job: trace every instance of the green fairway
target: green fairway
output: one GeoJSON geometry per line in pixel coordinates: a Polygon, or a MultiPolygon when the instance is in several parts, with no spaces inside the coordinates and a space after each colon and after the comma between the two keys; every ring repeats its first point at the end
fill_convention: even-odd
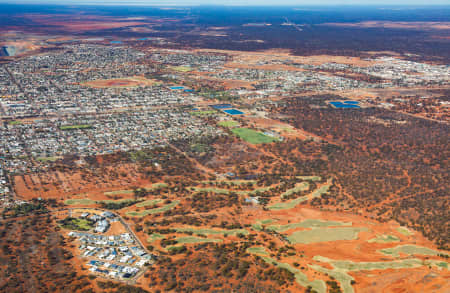
{"type": "Polygon", "coordinates": [[[266,219],[264,220],[259,220],[253,224],[252,223],[252,227],[254,230],[261,231],[263,228],[263,226],[261,225],[265,225],[270,224],[277,221],[278,220],[270,219],[266,219]]]}
{"type": "Polygon", "coordinates": [[[388,248],[380,250],[381,253],[395,257],[399,257],[400,252],[401,253],[409,255],[438,255],[439,253],[438,251],[434,250],[424,247],[413,245],[400,245],[392,248],[388,248]]]}
{"type": "Polygon", "coordinates": [[[10,121],[9,120],[8,125],[21,125],[22,123],[22,121],[16,120],[12,121],[10,121]]]}
{"type": "Polygon", "coordinates": [[[308,200],[309,198],[313,198],[320,197],[320,196],[328,191],[331,185],[332,184],[326,184],[312,192],[309,196],[305,196],[299,197],[290,201],[276,203],[269,206],[267,207],[271,210],[280,210],[291,209],[303,202],[308,200]]]}
{"type": "Polygon", "coordinates": [[[288,196],[292,195],[292,194],[307,190],[309,189],[309,183],[307,182],[300,182],[302,183],[298,183],[292,188],[287,190],[283,193],[281,195],[282,198],[288,196]]]}
{"type": "Polygon", "coordinates": [[[412,258],[401,260],[388,261],[384,262],[356,262],[344,260],[334,260],[319,256],[315,256],[313,259],[317,261],[330,263],[334,267],[337,269],[349,271],[374,270],[396,269],[420,267],[424,264],[423,260],[412,258]]]}
{"type": "Polygon", "coordinates": [[[220,188],[210,187],[193,187],[193,189],[197,192],[211,192],[219,194],[229,194],[230,192],[229,190],[220,188]]]}
{"type": "Polygon", "coordinates": [[[288,236],[287,238],[289,242],[294,244],[298,243],[307,244],[313,243],[334,241],[343,240],[353,240],[357,239],[359,232],[363,231],[367,231],[367,228],[342,227],[340,228],[318,228],[310,230],[301,231],[297,231],[288,236]]]}
{"type": "Polygon", "coordinates": [[[401,240],[397,237],[392,235],[378,235],[377,237],[372,239],[368,240],[369,243],[389,243],[398,242],[401,240]]]}
{"type": "Polygon", "coordinates": [[[276,141],[280,141],[278,139],[274,137],[268,136],[262,133],[251,129],[245,128],[235,128],[231,130],[231,131],[236,135],[247,142],[254,144],[271,143],[276,141]]]}
{"type": "Polygon", "coordinates": [[[88,129],[92,128],[92,125],[84,124],[81,124],[77,125],[68,125],[60,126],[59,128],[64,131],[67,130],[71,130],[84,129],[88,129]]]}
{"type": "Polygon", "coordinates": [[[139,211],[130,211],[126,213],[126,215],[136,217],[143,217],[147,215],[153,214],[160,213],[167,211],[179,204],[179,201],[177,200],[172,202],[171,203],[158,208],[151,209],[147,210],[139,211]]]}
{"type": "Polygon", "coordinates": [[[291,229],[300,228],[311,228],[339,226],[351,226],[352,224],[353,223],[349,222],[325,221],[313,219],[308,219],[298,223],[292,223],[284,225],[272,225],[267,227],[266,229],[278,232],[284,232],[291,229]]]}
{"type": "Polygon", "coordinates": [[[266,251],[265,247],[259,246],[257,247],[251,247],[247,248],[247,252],[254,254],[264,255],[268,255],[270,254],[266,251]]]}
{"type": "Polygon", "coordinates": [[[161,202],[163,200],[159,199],[155,199],[151,200],[148,200],[141,202],[137,204],[136,203],[136,207],[143,207],[152,206],[156,204],[161,202]]]}
{"type": "Polygon", "coordinates": [[[198,235],[200,234],[203,235],[218,235],[216,234],[225,235],[233,235],[242,234],[247,235],[248,231],[244,229],[232,229],[230,230],[222,229],[194,228],[176,228],[174,229],[178,232],[191,232],[198,235]]]}
{"type": "Polygon", "coordinates": [[[166,238],[164,236],[158,233],[154,233],[150,235],[147,239],[147,240],[149,243],[159,240],[166,238]]]}
{"type": "Polygon", "coordinates": [[[96,201],[89,199],[69,199],[64,202],[67,205],[91,205],[96,204],[96,201]]]}
{"type": "Polygon", "coordinates": [[[132,194],[135,192],[132,190],[115,190],[117,191],[104,192],[105,195],[111,195],[128,194],[132,194]]]}
{"type": "Polygon", "coordinates": [[[181,244],[192,243],[198,243],[215,242],[220,242],[224,241],[222,239],[218,239],[204,238],[192,236],[189,236],[185,237],[180,237],[176,238],[177,243],[181,244]]]}
{"type": "Polygon", "coordinates": [[[237,186],[251,184],[249,185],[254,185],[256,182],[256,180],[249,180],[237,179],[235,180],[221,180],[211,181],[207,180],[201,181],[201,183],[209,185],[222,184],[224,184],[228,186],[237,186]]]}
{"type": "Polygon", "coordinates": [[[404,227],[399,227],[398,226],[397,231],[400,233],[406,236],[410,236],[413,235],[413,231],[412,233],[408,228],[404,227]]]}
{"type": "Polygon", "coordinates": [[[294,274],[296,279],[297,283],[306,288],[306,287],[311,286],[312,289],[319,293],[325,293],[327,288],[325,282],[321,280],[316,280],[310,281],[306,275],[299,270],[291,266],[290,264],[279,262],[272,258],[264,256],[261,256],[262,259],[268,263],[287,270],[294,274]]]}
{"type": "Polygon", "coordinates": [[[350,282],[354,279],[346,272],[353,271],[381,270],[392,269],[414,268],[423,266],[434,265],[441,268],[445,267],[448,263],[434,260],[427,260],[423,261],[419,259],[408,259],[391,261],[381,262],[356,262],[344,260],[335,260],[320,256],[314,256],[313,260],[330,264],[334,269],[328,269],[318,265],[307,265],[314,270],[330,275],[340,282],[342,288],[344,293],[351,293],[355,292],[350,282]]]}
{"type": "Polygon", "coordinates": [[[353,286],[352,288],[351,281],[355,279],[352,277],[344,271],[339,270],[335,269],[328,269],[318,265],[307,265],[311,268],[319,272],[321,272],[330,276],[336,279],[340,284],[343,293],[353,293],[354,291],[353,286]]]}
{"type": "Polygon", "coordinates": [[[296,176],[297,179],[311,181],[320,181],[321,179],[321,177],[319,176],[296,176]]]}
{"type": "Polygon", "coordinates": [[[268,209],[273,210],[280,210],[291,209],[303,202],[308,200],[308,198],[307,196],[303,196],[287,202],[281,202],[273,204],[269,206],[268,205],[268,209]]]}

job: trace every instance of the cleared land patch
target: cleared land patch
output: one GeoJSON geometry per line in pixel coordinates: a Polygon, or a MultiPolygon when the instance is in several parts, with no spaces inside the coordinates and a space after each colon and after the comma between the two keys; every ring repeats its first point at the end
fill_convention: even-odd
{"type": "Polygon", "coordinates": [[[250,143],[253,144],[257,144],[270,143],[274,142],[279,141],[278,139],[274,137],[268,136],[262,133],[251,129],[245,128],[235,128],[231,130],[235,135],[236,135],[245,141],[250,143]]]}
{"type": "Polygon", "coordinates": [[[357,239],[359,232],[363,231],[367,231],[368,229],[364,227],[343,227],[341,228],[318,228],[310,230],[301,231],[297,231],[288,236],[287,238],[289,242],[294,244],[298,243],[307,244],[321,242],[335,241],[342,240],[353,240],[357,239]]]}
{"type": "Polygon", "coordinates": [[[143,77],[139,77],[135,77],[121,78],[114,79],[94,80],[85,82],[80,84],[82,85],[95,88],[129,88],[141,86],[150,86],[158,84],[155,81],[147,79],[143,77]]]}

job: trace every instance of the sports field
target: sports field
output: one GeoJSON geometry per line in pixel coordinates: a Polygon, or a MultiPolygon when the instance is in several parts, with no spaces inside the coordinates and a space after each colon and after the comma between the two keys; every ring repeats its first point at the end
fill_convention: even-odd
{"type": "Polygon", "coordinates": [[[268,136],[260,132],[251,129],[245,128],[235,128],[231,130],[235,135],[236,135],[245,141],[250,143],[253,144],[257,144],[270,143],[274,142],[279,141],[277,138],[268,136]]]}
{"type": "Polygon", "coordinates": [[[238,122],[231,120],[225,120],[227,121],[222,121],[218,122],[218,125],[223,127],[227,127],[229,128],[238,126],[239,124],[238,122]]]}

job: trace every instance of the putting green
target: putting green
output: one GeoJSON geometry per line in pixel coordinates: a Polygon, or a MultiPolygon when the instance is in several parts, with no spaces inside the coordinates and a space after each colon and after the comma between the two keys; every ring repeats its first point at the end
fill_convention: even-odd
{"type": "Polygon", "coordinates": [[[354,240],[358,238],[358,234],[362,231],[367,231],[368,229],[364,227],[358,228],[360,227],[343,227],[341,228],[318,228],[310,230],[301,231],[297,231],[288,236],[287,238],[290,243],[297,244],[297,243],[306,244],[322,242],[336,241],[341,240],[354,240]]]}
{"type": "Polygon", "coordinates": [[[349,222],[325,221],[313,219],[308,219],[298,223],[292,223],[284,225],[272,225],[267,227],[268,230],[270,230],[278,232],[284,232],[291,229],[300,228],[315,228],[322,227],[343,226],[351,226],[352,224],[353,223],[349,222]]]}

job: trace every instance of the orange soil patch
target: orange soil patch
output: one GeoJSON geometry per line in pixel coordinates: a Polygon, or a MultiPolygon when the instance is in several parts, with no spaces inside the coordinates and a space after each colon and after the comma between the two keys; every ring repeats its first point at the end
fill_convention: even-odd
{"type": "Polygon", "coordinates": [[[365,272],[353,272],[349,273],[355,278],[356,283],[354,286],[356,292],[394,292],[398,293],[405,292],[450,292],[450,287],[449,276],[440,271],[437,271],[435,268],[421,267],[420,268],[395,270],[391,269],[385,270],[365,272]]]}
{"type": "MultiPolygon", "coordinates": [[[[104,192],[113,190],[130,189],[134,186],[144,186],[151,185],[151,182],[142,178],[137,170],[137,166],[132,164],[125,164],[120,166],[106,168],[102,174],[92,174],[77,172],[66,172],[50,171],[46,173],[34,174],[29,174],[14,177],[16,195],[27,200],[38,197],[64,200],[74,198],[86,198],[84,194],[88,194],[88,197],[93,200],[100,200],[111,199],[104,195],[104,192]],[[127,176],[117,178],[117,173],[123,173],[127,176]]],[[[126,195],[130,197],[133,195],[126,195]]]]}
{"type": "Polygon", "coordinates": [[[225,65],[228,66],[233,67],[234,64],[246,64],[246,66],[262,66],[259,62],[265,62],[271,66],[282,66],[275,64],[282,60],[288,60],[292,62],[315,65],[320,65],[324,63],[335,62],[333,63],[347,64],[357,66],[371,66],[377,63],[377,62],[369,60],[364,60],[358,57],[357,57],[326,55],[302,56],[293,56],[290,51],[285,49],[274,49],[263,51],[251,52],[220,50],[202,49],[197,49],[192,52],[209,53],[216,53],[225,54],[233,57],[231,61],[225,65]]]}
{"type": "Polygon", "coordinates": [[[79,15],[71,15],[57,14],[53,15],[31,14],[24,14],[23,17],[31,19],[35,22],[45,25],[54,26],[69,32],[80,32],[94,30],[99,30],[135,26],[147,24],[146,22],[138,21],[118,21],[114,18],[110,17],[79,15]]]}
{"type": "Polygon", "coordinates": [[[129,78],[111,79],[89,81],[81,84],[83,85],[96,88],[126,88],[142,86],[150,86],[154,84],[155,83],[153,80],[149,80],[143,77],[133,77],[129,78]]]}
{"type": "Polygon", "coordinates": [[[257,128],[260,128],[276,132],[277,133],[286,138],[295,138],[306,139],[309,135],[300,130],[295,128],[288,124],[281,122],[277,120],[267,118],[257,117],[245,116],[247,117],[243,117],[248,123],[257,128]]]}

